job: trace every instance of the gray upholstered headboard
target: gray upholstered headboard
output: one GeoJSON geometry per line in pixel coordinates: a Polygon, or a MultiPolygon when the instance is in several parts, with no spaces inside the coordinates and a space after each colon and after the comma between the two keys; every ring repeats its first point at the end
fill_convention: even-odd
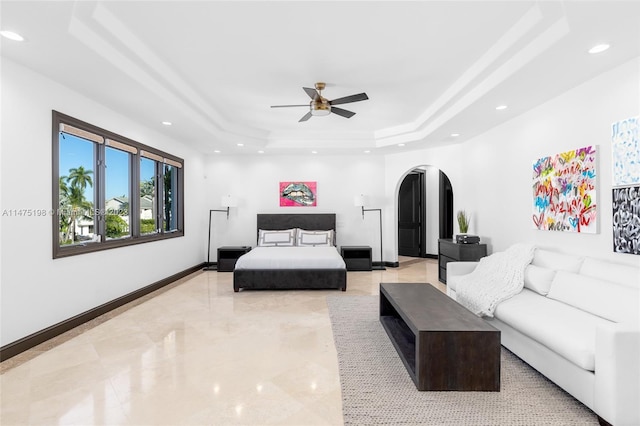
{"type": "Polygon", "coordinates": [[[334,230],[334,243],[335,245],[336,225],[336,213],[320,213],[316,214],[257,214],[257,230],[263,229],[268,230],[281,230],[293,228],[299,228],[307,230],[334,230]]]}

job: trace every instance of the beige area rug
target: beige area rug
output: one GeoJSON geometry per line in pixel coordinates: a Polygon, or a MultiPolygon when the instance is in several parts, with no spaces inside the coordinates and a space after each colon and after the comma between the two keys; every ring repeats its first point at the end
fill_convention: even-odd
{"type": "Polygon", "coordinates": [[[503,347],[501,363],[501,392],[422,392],[418,391],[378,319],[379,296],[363,296],[329,295],[327,300],[338,356],[345,425],[550,425],[598,425],[597,418],[594,413],[503,347]]]}

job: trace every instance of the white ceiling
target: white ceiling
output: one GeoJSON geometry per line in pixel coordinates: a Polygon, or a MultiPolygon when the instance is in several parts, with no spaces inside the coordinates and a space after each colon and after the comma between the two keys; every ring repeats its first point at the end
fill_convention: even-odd
{"type": "Polygon", "coordinates": [[[264,150],[266,154],[359,153],[369,149],[373,155],[464,141],[640,54],[640,2],[636,1],[340,1],[4,1],[0,2],[1,29],[17,31],[27,39],[20,43],[2,39],[1,55],[46,75],[147,126],[153,127],[206,153],[239,154],[264,150]],[[340,106],[357,113],[350,120],[333,114],[298,123],[309,108],[269,108],[281,104],[306,104],[309,100],[302,87],[312,87],[317,80],[328,83],[323,95],[330,100],[365,91],[370,100],[340,106]],[[586,53],[595,43],[610,43],[610,50],[594,55],[586,53]],[[495,106],[506,103],[507,110],[497,111],[495,106]],[[161,124],[164,119],[174,123],[170,128],[161,124]]]}

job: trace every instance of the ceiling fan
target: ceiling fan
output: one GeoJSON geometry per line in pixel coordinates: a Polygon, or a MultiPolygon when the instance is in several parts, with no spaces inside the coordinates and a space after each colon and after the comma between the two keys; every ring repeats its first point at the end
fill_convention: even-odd
{"type": "Polygon", "coordinates": [[[315,89],[303,87],[303,89],[311,99],[310,104],[296,105],[275,105],[270,108],[296,107],[309,107],[310,111],[302,117],[299,121],[300,122],[306,121],[313,116],[325,116],[334,113],[343,117],[348,118],[352,117],[356,113],[333,106],[336,105],[361,101],[369,99],[366,93],[360,93],[332,100],[328,100],[322,96],[321,91],[325,89],[326,85],[324,82],[317,82],[315,85],[315,89]]]}

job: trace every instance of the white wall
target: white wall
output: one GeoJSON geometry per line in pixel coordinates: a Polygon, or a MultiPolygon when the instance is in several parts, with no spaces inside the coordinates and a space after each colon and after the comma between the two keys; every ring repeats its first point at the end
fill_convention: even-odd
{"type": "MultiPolygon", "coordinates": [[[[443,170],[452,181],[455,210],[464,209],[472,215],[470,233],[481,235],[482,241],[488,243],[490,252],[503,250],[513,243],[524,241],[566,252],[608,259],[621,263],[640,264],[640,256],[614,253],[612,249],[611,186],[611,123],[636,115],[640,112],[640,60],[636,59],[597,77],[506,123],[466,142],[450,146],[388,156],[386,164],[386,193],[389,212],[393,212],[394,195],[405,171],[419,164],[431,164],[443,170]],[[532,225],[532,163],[538,158],[589,145],[596,145],[599,152],[597,205],[600,230],[599,234],[581,234],[535,230],[532,225]]],[[[387,256],[393,256],[393,242],[398,237],[388,232],[386,245],[390,251],[387,256]]]]}
{"type": "Polygon", "coordinates": [[[267,154],[252,156],[211,156],[207,158],[206,175],[208,209],[220,209],[220,197],[230,195],[238,199],[238,208],[231,208],[229,220],[223,213],[214,214],[211,247],[213,260],[216,247],[227,245],[256,245],[256,213],[337,213],[337,245],[367,245],[372,246],[374,261],[379,258],[379,221],[377,212],[367,212],[363,221],[360,207],[354,207],[354,195],[364,194],[368,208],[379,208],[384,200],[384,158],[372,156],[324,156],[320,155],[296,156],[271,156],[267,154]],[[279,185],[280,181],[317,181],[317,207],[279,207],[279,185]]]}
{"type": "Polygon", "coordinates": [[[202,262],[205,258],[201,235],[206,235],[206,221],[200,213],[204,208],[203,161],[197,153],[160,133],[144,127],[46,78],[3,58],[1,66],[2,109],[1,122],[1,211],[15,209],[50,209],[52,204],[51,113],[53,109],[181,157],[185,159],[185,237],[52,260],[52,220],[50,216],[38,217],[1,216],[0,314],[1,332],[0,345],[4,345],[202,262]]]}
{"type": "Polygon", "coordinates": [[[426,254],[433,255],[438,255],[439,223],[439,202],[440,198],[439,169],[432,166],[426,166],[426,189],[425,193],[426,223],[425,222],[426,235],[425,248],[426,254]]]}

